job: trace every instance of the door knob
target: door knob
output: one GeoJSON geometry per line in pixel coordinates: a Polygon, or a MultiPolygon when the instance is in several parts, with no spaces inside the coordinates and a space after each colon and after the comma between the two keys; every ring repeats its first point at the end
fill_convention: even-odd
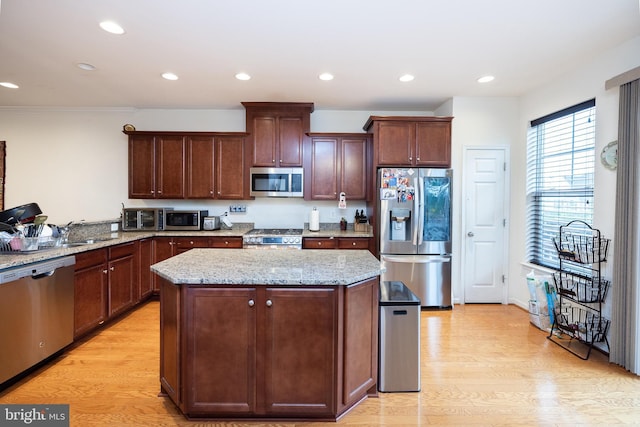
{"type": "Polygon", "coordinates": [[[470,232],[467,233],[467,236],[470,237],[474,237],[474,233],[470,231],[470,232]]]}

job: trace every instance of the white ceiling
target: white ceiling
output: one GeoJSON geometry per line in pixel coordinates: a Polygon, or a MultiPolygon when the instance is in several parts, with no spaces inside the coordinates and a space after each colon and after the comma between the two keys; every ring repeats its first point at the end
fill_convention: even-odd
{"type": "Polygon", "coordinates": [[[391,0],[35,0],[0,0],[0,80],[19,84],[19,89],[0,88],[0,106],[119,107],[240,109],[242,101],[279,101],[314,102],[316,109],[357,110],[404,110],[431,111],[451,96],[517,96],[579,66],[608,49],[640,35],[639,0],[391,0]],[[104,20],[115,20],[127,31],[119,37],[105,32],[97,25],[104,20]],[[476,78],[490,73],[497,78],[489,84],[479,85],[476,78]],[[180,79],[172,82],[160,78],[164,71],[176,72],[180,79]],[[414,82],[400,83],[397,78],[406,72],[416,75],[414,82]],[[317,76],[326,70],[336,76],[332,82],[320,81],[317,76]],[[238,81],[233,76],[241,70],[253,76],[250,81],[238,81]],[[98,67],[95,71],[83,71],[75,65],[81,61],[98,67]]]}

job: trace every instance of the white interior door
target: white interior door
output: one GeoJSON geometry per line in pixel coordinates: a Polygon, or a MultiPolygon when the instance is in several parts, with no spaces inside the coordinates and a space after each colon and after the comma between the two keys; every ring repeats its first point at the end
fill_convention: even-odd
{"type": "Polygon", "coordinates": [[[464,249],[465,259],[463,266],[464,299],[466,303],[507,303],[506,282],[507,261],[505,244],[506,226],[506,155],[506,149],[500,148],[494,149],[470,148],[465,151],[464,173],[465,177],[465,210],[463,214],[464,249]]]}

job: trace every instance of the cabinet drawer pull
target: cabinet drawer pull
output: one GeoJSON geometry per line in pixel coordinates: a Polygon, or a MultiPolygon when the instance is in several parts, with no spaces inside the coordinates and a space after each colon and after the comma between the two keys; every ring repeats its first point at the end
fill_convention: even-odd
{"type": "Polygon", "coordinates": [[[248,301],[248,305],[251,307],[253,307],[255,304],[254,300],[252,299],[248,301]]]}
{"type": "Polygon", "coordinates": [[[271,300],[270,299],[266,301],[266,305],[267,307],[271,307],[273,304],[271,300]]]}
{"type": "Polygon", "coordinates": [[[355,246],[356,246],[356,242],[352,242],[352,245],[355,246]]]}

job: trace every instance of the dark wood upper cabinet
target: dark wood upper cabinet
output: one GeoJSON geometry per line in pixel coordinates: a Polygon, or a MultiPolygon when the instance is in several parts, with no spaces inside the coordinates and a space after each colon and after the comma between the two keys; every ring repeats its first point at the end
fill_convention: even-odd
{"type": "Polygon", "coordinates": [[[241,136],[235,135],[203,136],[188,136],[187,141],[187,188],[186,199],[244,199],[244,134],[241,136]]]}
{"type": "Polygon", "coordinates": [[[369,154],[370,138],[368,134],[357,134],[311,133],[308,154],[305,163],[305,178],[306,186],[305,190],[306,200],[338,200],[340,192],[345,192],[347,200],[364,200],[368,199],[369,154]]]}
{"type": "Polygon", "coordinates": [[[451,167],[451,125],[452,117],[427,116],[423,117],[401,116],[396,117],[390,116],[371,116],[364,126],[365,130],[373,134],[374,157],[373,162],[375,166],[406,166],[429,167],[451,167]]]}
{"type": "Polygon", "coordinates": [[[144,198],[148,199],[163,198],[175,199],[184,197],[185,167],[185,142],[183,136],[176,135],[146,134],[129,135],[129,198],[144,198]]]}
{"type": "Polygon", "coordinates": [[[128,149],[129,153],[128,160],[128,171],[129,198],[155,198],[156,181],[155,150],[155,139],[153,135],[129,135],[128,149]]]}
{"type": "Polygon", "coordinates": [[[245,136],[239,136],[227,135],[216,137],[216,142],[215,169],[216,173],[215,186],[215,197],[219,199],[246,199],[244,182],[247,178],[245,176],[245,136]]]}
{"type": "Polygon", "coordinates": [[[191,136],[187,138],[187,162],[188,166],[187,179],[187,198],[212,198],[214,195],[215,175],[214,173],[215,159],[214,155],[215,151],[215,139],[211,136],[191,136]]]}
{"type": "Polygon", "coordinates": [[[126,132],[129,136],[129,197],[133,199],[147,198],[180,199],[246,199],[245,186],[245,141],[246,133],[236,132],[162,132],[133,131],[126,132]]]}
{"type": "Polygon", "coordinates": [[[241,102],[246,111],[246,129],[249,134],[247,144],[251,166],[266,167],[301,167],[303,163],[303,157],[306,135],[310,129],[310,115],[313,111],[313,103],[281,103],[259,102],[241,102]]]}

